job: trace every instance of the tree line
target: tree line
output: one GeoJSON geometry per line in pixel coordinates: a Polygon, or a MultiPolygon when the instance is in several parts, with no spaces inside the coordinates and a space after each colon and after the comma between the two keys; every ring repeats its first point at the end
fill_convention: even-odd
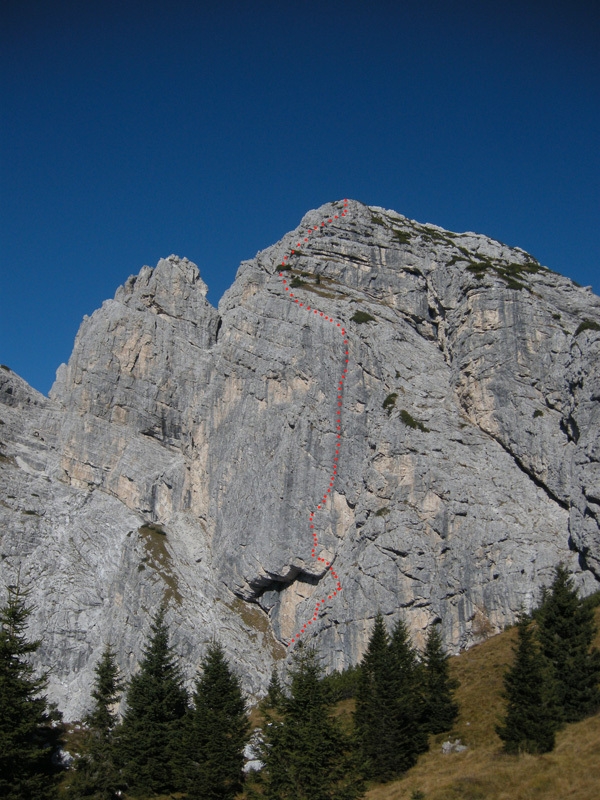
{"type": "MultiPolygon", "coordinates": [[[[244,750],[252,731],[240,683],[217,640],[209,645],[190,696],[185,688],[182,673],[170,642],[164,602],[153,620],[138,670],[125,685],[118,669],[114,649],[108,644],[96,666],[90,713],[84,719],[82,754],[75,762],[69,780],[69,797],[108,800],[121,796],[146,797],[175,792],[192,800],[232,800],[243,790],[247,798],[271,800],[354,800],[362,796],[369,781],[390,781],[410,769],[430,744],[431,735],[450,731],[459,711],[438,625],[431,627],[422,653],[413,646],[406,624],[400,619],[389,633],[382,615],[377,614],[366,652],[358,666],[325,677],[314,648],[297,645],[282,683],[275,670],[260,709],[264,720],[258,748],[263,767],[251,780],[244,780],[244,750]],[[334,713],[337,701],[354,697],[353,725],[345,727],[334,713]],[[121,719],[115,711],[121,698],[125,709],[121,719]]],[[[520,614],[514,661],[505,678],[506,712],[497,730],[507,752],[546,752],[554,746],[554,735],[563,723],[579,720],[600,708],[600,654],[590,646],[595,633],[592,605],[579,599],[566,569],[560,565],[551,588],[544,591],[540,607],[530,617],[520,614]]],[[[50,757],[60,740],[60,713],[46,701],[47,675],[36,678],[29,659],[41,643],[26,640],[27,593],[13,585],[0,615],[0,796],[13,800],[52,800],[57,797],[56,771],[50,757]]]]}

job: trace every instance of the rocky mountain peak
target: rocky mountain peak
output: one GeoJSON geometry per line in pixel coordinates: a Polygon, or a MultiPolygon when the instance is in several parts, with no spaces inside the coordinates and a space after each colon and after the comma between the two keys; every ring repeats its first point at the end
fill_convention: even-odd
{"type": "Polygon", "coordinates": [[[166,592],[170,602],[169,620],[190,681],[209,638],[219,634],[250,695],[263,692],[273,664],[286,656],[298,633],[316,644],[328,670],[357,662],[365,648],[375,612],[406,619],[418,644],[431,624],[441,620],[446,646],[454,653],[504,628],[522,605],[530,609],[559,560],[567,564],[584,594],[598,589],[600,574],[600,299],[546,268],[524,251],[474,233],[455,233],[351,200],[329,203],[306,214],[298,227],[242,265],[216,311],[206,300],[206,286],[193,263],[173,255],[133,276],[80,327],[69,363],[60,368],[49,399],[39,397],[14,373],[0,371],[1,578],[9,584],[19,566],[36,604],[31,633],[44,639],[43,664],[52,667],[51,695],[72,719],[84,711],[95,663],[107,638],[116,643],[125,674],[134,670],[152,613],[166,592]]]}
{"type": "Polygon", "coordinates": [[[116,291],[115,300],[138,310],[148,309],[154,313],[197,322],[201,317],[208,288],[200,276],[198,267],[187,259],[172,255],[165,259],[161,259],[154,269],[145,265],[137,276],[130,276],[126,283],[116,291]]]}

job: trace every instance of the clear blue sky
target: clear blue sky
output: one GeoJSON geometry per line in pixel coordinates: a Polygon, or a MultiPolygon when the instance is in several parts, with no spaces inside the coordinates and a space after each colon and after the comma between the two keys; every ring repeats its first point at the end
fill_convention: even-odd
{"type": "Polygon", "coordinates": [[[600,4],[595,0],[496,2],[339,0],[335,2],[188,1],[0,0],[0,360],[46,394],[59,364],[68,359],[82,316],[93,312],[130,275],[174,252],[198,263],[214,305],[233,280],[238,265],[294,228],[307,210],[344,196],[393,209],[410,217],[458,231],[473,230],[524,248],[550,267],[600,291],[598,248],[600,199],[600,4]]]}

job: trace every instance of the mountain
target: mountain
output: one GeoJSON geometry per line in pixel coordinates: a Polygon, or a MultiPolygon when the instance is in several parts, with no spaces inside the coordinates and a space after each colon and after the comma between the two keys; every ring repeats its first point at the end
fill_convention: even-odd
{"type": "Polygon", "coordinates": [[[80,717],[88,704],[94,666],[109,638],[127,675],[135,669],[155,609],[166,593],[173,641],[191,680],[209,639],[217,635],[251,695],[263,693],[273,664],[284,658],[299,638],[316,643],[328,670],[354,664],[365,649],[375,612],[406,618],[419,644],[431,624],[440,619],[447,647],[455,653],[505,628],[522,605],[532,608],[560,560],[568,565],[583,595],[600,589],[600,297],[544,267],[524,251],[473,233],[458,234],[354,201],[340,201],[307,213],[296,230],[242,265],[216,310],[209,304],[197,266],[174,255],[132,277],[80,327],[69,363],[60,367],[48,399],[4,366],[0,371],[0,586],[20,581],[31,588],[31,636],[43,639],[39,663],[51,671],[49,693],[70,720],[80,717]]]}

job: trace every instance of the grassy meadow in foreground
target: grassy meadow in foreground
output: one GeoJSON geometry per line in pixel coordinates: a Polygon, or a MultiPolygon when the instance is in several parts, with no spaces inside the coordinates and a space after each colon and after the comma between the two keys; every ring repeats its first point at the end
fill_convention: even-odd
{"type": "MultiPolygon", "coordinates": [[[[461,711],[451,733],[431,738],[431,748],[402,779],[371,788],[366,795],[367,800],[410,800],[414,797],[423,800],[568,800],[598,800],[600,796],[600,714],[567,726],[557,733],[555,750],[540,756],[510,756],[502,754],[501,743],[493,728],[503,713],[504,705],[501,695],[503,688],[502,676],[512,661],[512,646],[516,642],[517,628],[512,628],[451,659],[451,674],[462,683],[455,693],[461,711]],[[441,754],[441,742],[458,738],[469,747],[464,753],[441,754]]],[[[600,607],[596,611],[596,623],[600,628],[600,607]]],[[[595,646],[600,647],[600,635],[596,636],[595,646]]]]}

